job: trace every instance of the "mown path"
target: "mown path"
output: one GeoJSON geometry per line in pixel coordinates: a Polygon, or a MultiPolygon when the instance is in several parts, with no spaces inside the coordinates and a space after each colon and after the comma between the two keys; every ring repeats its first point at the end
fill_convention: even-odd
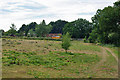
{"type": "Polygon", "coordinates": [[[100,46],[102,50],[103,51],[99,54],[101,54],[101,58],[102,58],[97,64],[92,66],[88,72],[94,74],[96,74],[98,69],[100,68],[98,67],[104,64],[104,62],[106,62],[108,55],[109,54],[105,51],[108,50],[110,52],[117,62],[118,62],[118,57],[111,51],[112,50],[106,47],[102,47],[100,46]]]}
{"type": "Polygon", "coordinates": [[[107,53],[105,49],[103,48],[105,47],[101,47],[102,51],[100,54],[101,54],[101,58],[102,58],[97,64],[92,66],[89,71],[91,73],[92,71],[93,74],[98,73],[96,72],[99,66],[103,64],[104,64],[104,63],[106,60],[107,53]]]}
{"type": "Polygon", "coordinates": [[[111,51],[112,50],[108,48],[104,48],[109,51],[116,60],[118,63],[118,57],[111,51]]]}
{"type": "Polygon", "coordinates": [[[104,63],[106,60],[107,53],[105,49],[103,48],[105,47],[101,47],[102,49],[101,56],[102,54],[101,58],[102,56],[102,60],[95,65],[93,69],[94,70],[96,70],[100,65],[104,64],[104,63]]]}

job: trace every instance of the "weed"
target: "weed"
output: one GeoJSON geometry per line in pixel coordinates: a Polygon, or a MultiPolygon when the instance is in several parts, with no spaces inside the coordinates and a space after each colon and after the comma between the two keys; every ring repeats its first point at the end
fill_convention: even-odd
{"type": "Polygon", "coordinates": [[[92,79],[92,76],[88,76],[87,75],[88,79],[92,79]]]}
{"type": "Polygon", "coordinates": [[[36,45],[38,47],[42,47],[40,45],[36,45]]]}
{"type": "Polygon", "coordinates": [[[43,48],[49,49],[48,46],[46,46],[43,48]]]}
{"type": "Polygon", "coordinates": [[[80,74],[80,72],[78,71],[74,72],[77,74],[80,74]]]}
{"type": "Polygon", "coordinates": [[[51,51],[52,50],[49,50],[49,54],[51,51]]]}
{"type": "Polygon", "coordinates": [[[39,78],[39,77],[35,75],[34,78],[39,78]]]}
{"type": "Polygon", "coordinates": [[[18,42],[16,44],[18,45],[22,43],[18,42]]]}
{"type": "Polygon", "coordinates": [[[48,46],[53,46],[53,44],[48,44],[48,46]]]}
{"type": "Polygon", "coordinates": [[[3,51],[7,51],[5,48],[3,51]]]}
{"type": "Polygon", "coordinates": [[[28,75],[32,75],[32,72],[30,71],[27,72],[28,75]]]}
{"type": "Polygon", "coordinates": [[[16,46],[11,46],[14,47],[16,46]]]}
{"type": "Polygon", "coordinates": [[[6,41],[6,39],[1,39],[4,41],[6,41]]]}

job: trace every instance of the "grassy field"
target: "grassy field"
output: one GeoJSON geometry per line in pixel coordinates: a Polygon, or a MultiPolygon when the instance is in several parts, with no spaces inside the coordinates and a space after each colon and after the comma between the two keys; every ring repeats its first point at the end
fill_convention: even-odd
{"type": "MultiPolygon", "coordinates": [[[[117,78],[118,76],[117,71],[118,73],[118,69],[117,66],[118,66],[117,62],[115,58],[110,52],[111,51],[106,50],[105,47],[98,46],[94,44],[86,43],[81,42],[83,41],[71,41],[71,46],[68,51],[68,53],[65,53],[64,49],[61,48],[61,41],[45,40],[34,40],[14,39],[5,39],[4,37],[2,44],[3,51],[2,54],[2,60],[3,64],[2,73],[3,78],[92,78],[117,78]]],[[[111,50],[117,57],[117,49],[112,48],[111,50]]]]}

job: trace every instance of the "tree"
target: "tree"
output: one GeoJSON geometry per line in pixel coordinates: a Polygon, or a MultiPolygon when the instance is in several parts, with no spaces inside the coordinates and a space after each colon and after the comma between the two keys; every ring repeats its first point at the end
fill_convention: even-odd
{"type": "Polygon", "coordinates": [[[36,35],[35,33],[36,32],[32,30],[34,29],[30,29],[28,32],[27,36],[32,37],[36,35]]]}
{"type": "Polygon", "coordinates": [[[28,26],[24,24],[23,24],[21,28],[20,26],[20,30],[19,28],[18,32],[20,35],[21,36],[27,36],[28,31],[27,33],[28,30],[28,26]]]}
{"type": "Polygon", "coordinates": [[[35,22],[31,22],[31,23],[27,25],[23,24],[22,26],[18,31],[18,32],[22,37],[23,35],[27,36],[30,29],[33,29],[31,30],[35,31],[35,26],[38,24],[35,22]]]}
{"type": "Polygon", "coordinates": [[[51,25],[46,25],[45,21],[43,20],[40,24],[36,25],[35,31],[37,36],[40,37],[42,37],[49,33],[51,31],[52,27],[51,25]]]}
{"type": "Polygon", "coordinates": [[[13,24],[11,24],[10,29],[6,32],[5,33],[6,36],[15,35],[17,31],[16,32],[17,29],[15,25],[13,24]]]}
{"type": "Polygon", "coordinates": [[[117,45],[120,38],[119,39],[120,35],[119,36],[120,32],[120,6],[119,8],[120,2],[115,2],[113,7],[111,6],[106,7],[102,10],[98,9],[97,14],[96,12],[96,16],[95,14],[93,18],[92,16],[92,18],[94,29],[93,28],[92,33],[90,33],[90,35],[89,39],[93,42],[99,42],[105,44],[113,44],[117,45]]]}
{"type": "Polygon", "coordinates": [[[120,5],[120,0],[119,0],[114,3],[114,7],[119,7],[120,5]]]}
{"type": "Polygon", "coordinates": [[[62,48],[65,49],[66,53],[67,53],[68,48],[69,50],[70,44],[70,40],[71,38],[69,33],[67,32],[64,36],[63,34],[62,41],[62,48]]]}
{"type": "Polygon", "coordinates": [[[4,32],[6,32],[2,29],[0,29],[0,34],[3,35],[4,35],[4,32]]]}
{"type": "Polygon", "coordinates": [[[53,26],[52,31],[51,29],[50,33],[63,33],[63,29],[66,23],[67,24],[69,22],[62,20],[58,20],[54,22],[50,22],[49,24],[53,26]]]}
{"type": "Polygon", "coordinates": [[[92,23],[91,23],[85,19],[80,19],[76,20],[72,22],[67,23],[64,27],[63,30],[63,31],[65,35],[68,31],[72,37],[73,38],[84,38],[86,36],[88,38],[90,31],[91,33],[92,27],[92,23]]]}

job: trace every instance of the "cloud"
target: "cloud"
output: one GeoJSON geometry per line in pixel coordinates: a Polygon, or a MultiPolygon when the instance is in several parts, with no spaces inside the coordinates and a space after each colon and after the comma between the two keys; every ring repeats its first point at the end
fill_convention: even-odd
{"type": "Polygon", "coordinates": [[[91,21],[91,17],[96,13],[97,9],[102,9],[107,6],[111,5],[112,6],[115,1],[115,0],[83,0],[28,0],[2,0],[2,1],[0,0],[0,29],[4,29],[5,31],[9,29],[9,25],[10,27],[11,23],[13,23],[17,26],[18,30],[20,28],[22,24],[29,24],[31,22],[35,22],[40,23],[44,18],[48,24],[51,21],[55,21],[59,19],[70,21],[71,21],[75,20],[79,18],[83,18],[88,20],[91,21]]]}
{"type": "Polygon", "coordinates": [[[78,13],[78,15],[94,15],[95,12],[89,12],[87,13],[78,13]]]}

